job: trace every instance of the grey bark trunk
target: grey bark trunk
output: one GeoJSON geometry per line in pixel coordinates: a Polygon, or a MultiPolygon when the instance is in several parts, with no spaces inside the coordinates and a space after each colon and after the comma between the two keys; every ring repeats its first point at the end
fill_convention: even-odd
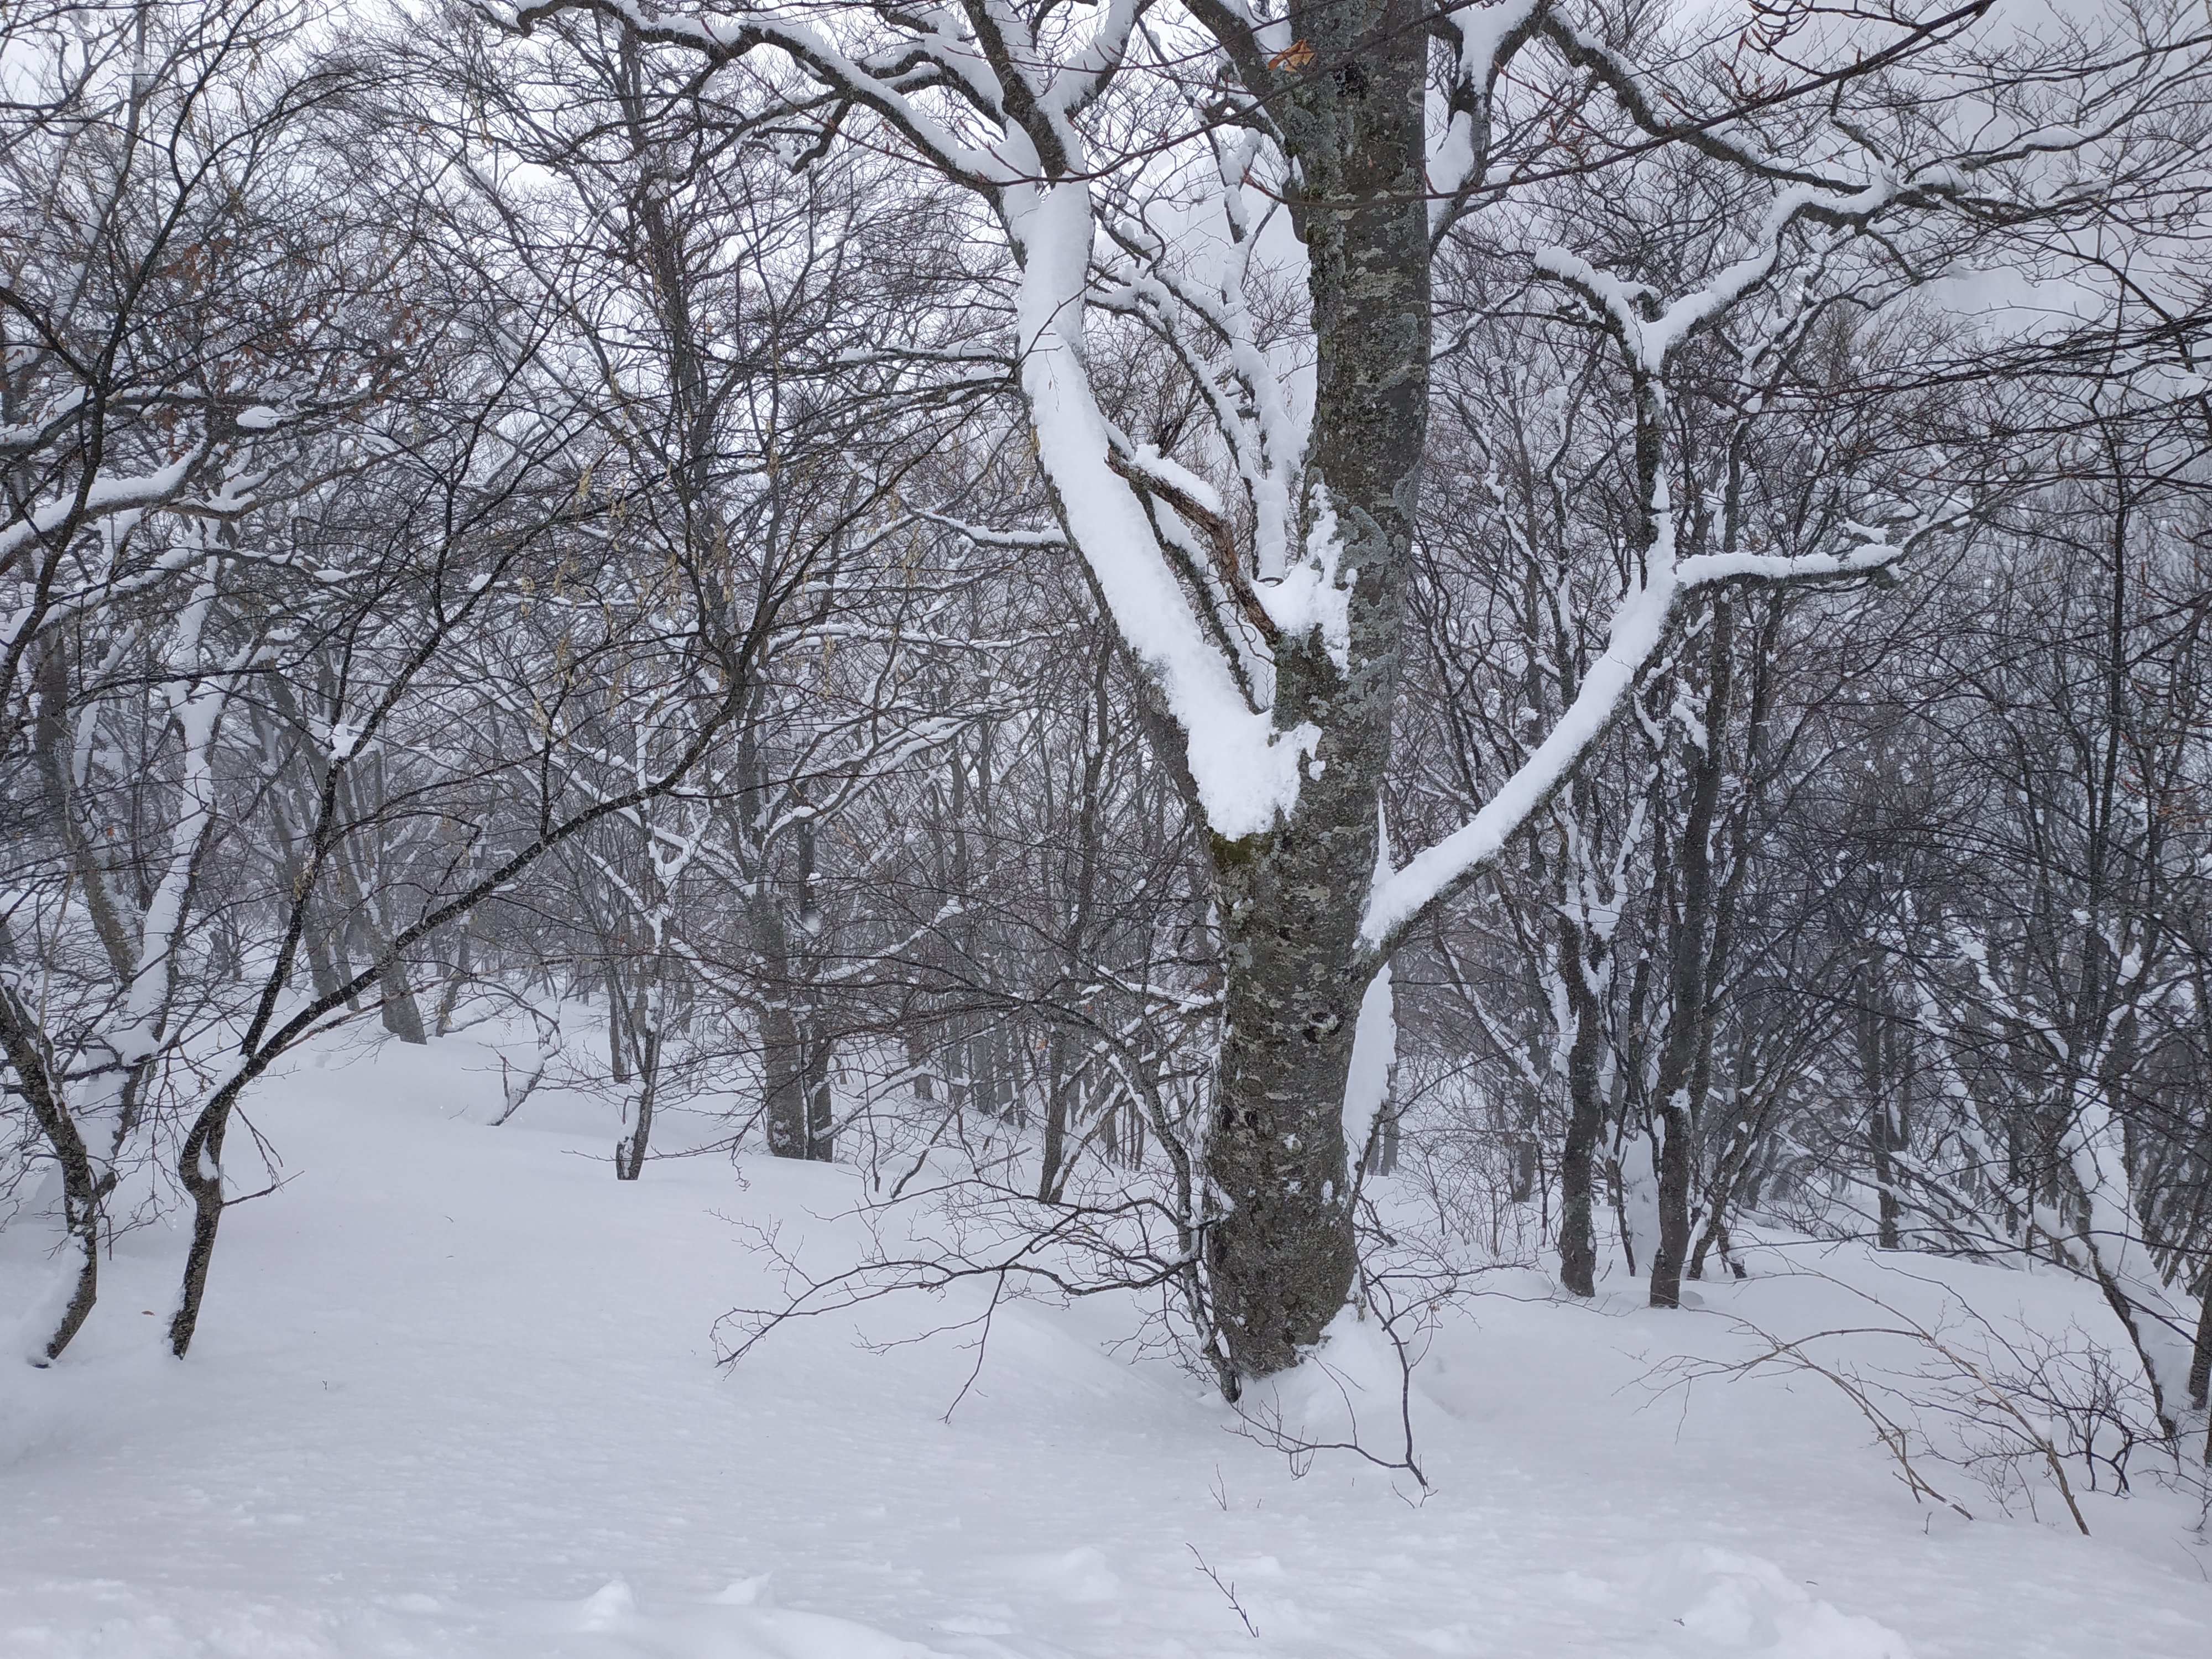
{"type": "Polygon", "coordinates": [[[1601,1068],[1604,1036],[1598,1000],[1589,977],[1590,957],[1583,927],[1564,922],[1560,953],[1565,961],[1567,999],[1576,1026],[1568,1059],[1570,1109],[1560,1165],[1561,1201],[1560,1245],[1562,1285],[1574,1296],[1595,1297],[1596,1249],[1593,1209],[1594,1159],[1602,1131],[1603,1103],[1601,1094],[1601,1068]]]}
{"type": "Polygon", "coordinates": [[[1757,1189],[1758,1176],[1755,1156],[1765,1138],[1765,1124],[1776,1104],[1777,1091],[1767,1090],[1756,1109],[1745,1114],[1743,1103],[1752,1084],[1752,1062],[1747,1050],[1740,1055],[1733,1098],[1739,1115],[1736,1128],[1711,1183],[1710,1211],[1689,1266],[1688,1277],[1702,1279],[1708,1255],[1717,1247],[1722,1260],[1736,1279],[1746,1277],[1746,1269],[1734,1259],[1728,1217],[1757,1189]]]}
{"type": "MultiPolygon", "coordinates": [[[[804,980],[804,945],[796,942],[772,882],[758,880],[747,910],[755,948],[774,998],[762,1013],[764,1127],[769,1151],[775,1157],[828,1162],[834,1155],[834,1112],[829,1079],[833,1047],[817,1005],[804,980]]],[[[797,939],[810,942],[821,926],[814,890],[816,842],[811,822],[794,829],[797,939]]],[[[758,753],[747,745],[744,764],[747,776],[763,777],[758,753]]]]}
{"type": "Polygon", "coordinates": [[[761,1022],[764,1078],[765,1130],[769,1152],[778,1158],[803,1158],[805,1155],[806,1131],[803,1045],[789,1006],[779,1005],[766,1009],[761,1022]]]}
{"type": "Polygon", "coordinates": [[[193,1340],[225,1202],[221,1162],[229,1111],[235,1098],[234,1090],[220,1093],[191,1127],[178,1159],[178,1176],[192,1205],[192,1226],[177,1310],[172,1318],[168,1334],[173,1354],[182,1359],[193,1340]]]}
{"type": "Polygon", "coordinates": [[[331,939],[325,930],[311,923],[302,930],[301,945],[307,962],[312,984],[318,1000],[333,994],[347,981],[350,973],[342,972],[331,956],[331,939]]]}
{"type": "Polygon", "coordinates": [[[1899,1068],[1890,1063],[1893,1039],[1878,1003],[1879,988],[1869,972],[1858,1018],[1861,1069],[1868,1091],[1869,1148],[1877,1200],[1877,1246],[1890,1252],[1899,1249],[1900,1205],[1898,1200],[1893,1153],[1903,1149],[1902,1109],[1894,1094],[1900,1085],[1899,1068]]]}
{"type": "MultiPolygon", "coordinates": [[[[1113,653],[1101,647],[1092,654],[1091,698],[1085,714],[1085,762],[1075,827],[1078,856],[1070,890],[1063,972],[1073,981],[1087,975],[1091,926],[1103,849],[1101,818],[1107,758],[1112,727],[1111,680],[1113,653]]],[[[1084,1065],[1065,1027],[1056,1027],[1050,1039],[1038,1195],[1042,1200],[1058,1201],[1067,1177],[1067,1134],[1084,1099],[1084,1065]]],[[[1049,863],[1042,873],[1049,879],[1049,863]]]]}
{"type": "Polygon", "coordinates": [[[44,1042],[27,1010],[9,989],[0,986],[0,1046],[64,1177],[64,1226],[78,1258],[76,1281],[55,1328],[40,1347],[38,1364],[58,1359],[80,1330],[96,1301],[102,1186],[81,1132],[55,1087],[44,1042]]]}
{"type": "Polygon", "coordinates": [[[638,1055],[641,1091],[631,1132],[617,1141],[614,1156],[617,1179],[634,1182],[640,1177],[647,1152],[653,1117],[661,1035],[655,1026],[645,1025],[641,1030],[638,1055]]]}
{"type": "Polygon", "coordinates": [[[460,997],[470,979],[471,960],[470,933],[465,925],[458,934],[456,958],[444,981],[436,1009],[434,1030],[441,1036],[451,1035],[460,997]]]}
{"type": "Polygon", "coordinates": [[[807,1043],[808,1059],[805,1074],[806,1158],[811,1161],[832,1162],[835,1146],[834,1102],[830,1083],[830,1045],[816,1024],[807,1043]]]}
{"type": "Polygon", "coordinates": [[[1286,730],[1310,720],[1322,732],[1296,810],[1264,836],[1211,841],[1226,972],[1224,1030],[1206,1173],[1225,1212],[1207,1234],[1207,1260],[1217,1318],[1232,1376],[1261,1376],[1291,1366],[1346,1304],[1358,1265],[1341,1109],[1358,1010],[1374,964],[1364,960],[1357,936],[1376,856],[1377,811],[1400,664],[1400,628],[1427,418],[1431,295],[1422,161],[1426,42],[1419,10],[1401,0],[1293,6],[1290,33],[1312,49],[1316,65],[1290,82],[1281,109],[1288,149],[1299,168],[1291,214],[1307,250],[1317,361],[1307,512],[1334,511],[1343,542],[1339,579],[1350,586],[1350,647],[1340,670],[1316,634],[1276,641],[1276,725],[1286,730]]]}
{"type": "Polygon", "coordinates": [[[770,1152],[775,1157],[827,1162],[833,1159],[835,1146],[834,1101],[830,1084],[831,1048],[817,1023],[806,1012],[781,1004],[768,1008],[762,1019],[764,1080],[764,1126],[770,1152]]]}
{"type": "Polygon", "coordinates": [[[1670,960],[1671,1009],[1655,1089],[1655,1120],[1663,1133],[1658,1163],[1659,1238],[1650,1273],[1650,1303],[1653,1307],[1676,1308],[1690,1248],[1698,1109],[1706,1069],[1710,951],[1715,915],[1711,842],[1725,764],[1722,752],[1730,711],[1729,605],[1717,599],[1709,628],[1711,679],[1704,712],[1705,743],[1692,767],[1692,793],[1679,851],[1680,896],[1670,960]]]}
{"type": "Polygon", "coordinates": [[[628,1028],[626,995],[611,944],[608,942],[604,957],[605,986],[608,1000],[608,1035],[611,1076],[616,1085],[625,1085],[630,1079],[629,1059],[632,1043],[628,1028]]]}
{"type": "Polygon", "coordinates": [[[1049,1042],[1037,1196],[1043,1201],[1056,1201],[1065,1176],[1066,1141],[1067,1131],[1078,1091],[1077,1080],[1068,1073],[1067,1041],[1064,1033],[1056,1030],[1049,1042]]]}
{"type": "MultiPolygon", "coordinates": [[[[2212,1273],[2199,1281],[2200,1315],[2195,1335],[2187,1387],[2191,1405],[2197,1412],[2204,1412],[2212,1400],[2212,1273]]],[[[2202,1449],[2203,1461],[2212,1467],[2212,1420],[2208,1420],[2205,1442],[2202,1449]]]]}
{"type": "MultiPolygon", "coordinates": [[[[405,1042],[420,1046],[427,1042],[424,1023],[407,976],[405,965],[395,951],[378,911],[374,867],[368,880],[356,869],[355,855],[342,849],[328,859],[340,892],[366,942],[368,957],[376,972],[379,1014],[385,1030],[405,1042]]],[[[356,793],[349,775],[339,781],[341,799],[354,802],[356,793]]],[[[338,967],[343,980],[351,976],[345,966],[341,948],[338,967]]],[[[362,811],[356,801],[351,808],[358,817],[362,811]]]]}
{"type": "MultiPolygon", "coordinates": [[[[421,1046],[427,1042],[426,1029],[418,1004],[408,980],[405,965],[387,946],[377,963],[381,1022],[386,1031],[404,1042],[421,1046]]],[[[381,942],[380,933],[374,935],[381,942]]]]}
{"type": "MultiPolygon", "coordinates": [[[[91,1155],[66,1099],[61,1079],[47,1063],[51,1054],[40,1017],[3,987],[0,991],[0,1043],[63,1176],[64,1227],[79,1258],[76,1282],[55,1328],[41,1348],[44,1364],[59,1357],[80,1329],[97,1299],[100,1223],[104,1192],[91,1155]]],[[[59,648],[50,648],[38,668],[39,703],[33,733],[33,755],[46,793],[51,822],[61,831],[75,882],[118,987],[129,987],[135,971],[134,952],[100,866],[77,817],[70,762],[67,715],[70,689],[66,661],[59,648]]]]}

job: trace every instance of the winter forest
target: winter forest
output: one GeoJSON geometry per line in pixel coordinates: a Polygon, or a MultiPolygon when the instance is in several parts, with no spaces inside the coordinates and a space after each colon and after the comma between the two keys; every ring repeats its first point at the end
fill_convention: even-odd
{"type": "Polygon", "coordinates": [[[0,0],[0,1654],[884,1659],[1452,1654],[1871,1659],[2212,1652],[2212,11],[2177,0],[0,0]]]}

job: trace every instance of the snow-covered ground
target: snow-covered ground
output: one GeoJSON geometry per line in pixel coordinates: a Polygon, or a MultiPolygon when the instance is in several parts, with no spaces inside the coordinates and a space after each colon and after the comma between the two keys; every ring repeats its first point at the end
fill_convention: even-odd
{"type": "MultiPolygon", "coordinates": [[[[915,1301],[785,1328],[732,1370],[714,1364],[714,1321],[766,1289],[749,1224],[775,1222],[817,1261],[854,1249],[850,1171],[718,1158],[658,1162],[634,1185],[611,1178],[611,1129],[538,1102],[502,1128],[479,1123],[499,1086],[454,1043],[293,1072],[252,1112],[292,1178],[229,1217],[195,1352],[179,1366],[157,1346],[181,1241],[161,1228],[125,1237],[93,1322],[59,1367],[0,1366],[0,1656],[660,1656],[664,1659],[1034,1659],[1223,1656],[1771,1656],[1772,1659],[2074,1659],[2212,1654],[2212,1559],[2190,1504],[2167,1493],[2082,1497],[2089,1538],[2048,1502],[2006,1516],[1960,1470],[1936,1481],[1977,1516],[1913,1501],[1837,1390],[1804,1374],[1658,1390],[1650,1379],[1670,1354],[1747,1352],[1731,1317],[1802,1329],[1850,1310],[1838,1280],[1883,1286],[1891,1269],[1864,1253],[1761,1252],[1747,1282],[1700,1286],[1705,1310],[1664,1316],[1638,1307],[1632,1285],[1594,1310],[1558,1302],[1528,1273],[1448,1315],[1419,1375],[1414,1409],[1431,1494],[1347,1455],[1322,1455],[1302,1477],[1170,1363],[1123,1352],[1127,1306],[1002,1307],[980,1377],[961,1340],[864,1346],[961,1314],[915,1301]]],[[[2098,1311],[2064,1282],[1914,1260],[1899,1296],[1942,1275],[1991,1314],[2059,1327],[2098,1311]]],[[[1339,1374],[1382,1440],[1395,1404],[1371,1342],[1355,1329],[1335,1346],[1339,1374]]],[[[0,1322],[29,1303],[43,1272],[21,1228],[0,1237],[0,1322]]],[[[1339,1383],[1310,1367],[1284,1389],[1291,1413],[1317,1412],[1339,1383]]]]}

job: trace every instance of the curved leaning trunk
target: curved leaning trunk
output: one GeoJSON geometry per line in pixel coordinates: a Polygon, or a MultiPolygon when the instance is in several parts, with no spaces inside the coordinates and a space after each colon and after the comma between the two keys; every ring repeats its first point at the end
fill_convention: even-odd
{"type": "Polygon", "coordinates": [[[5,1057],[62,1176],[64,1231],[77,1257],[75,1274],[61,1270],[69,1291],[60,1295],[60,1285],[40,1304],[35,1316],[46,1328],[43,1341],[33,1327],[31,1363],[44,1365],[59,1358],[83,1325],[97,1300],[98,1257],[103,1201],[112,1180],[112,1160],[103,1170],[65,1097],[57,1069],[49,1064],[51,1052],[32,1014],[6,986],[0,986],[0,1054],[5,1057]]]}
{"type": "MultiPolygon", "coordinates": [[[[76,1255],[76,1267],[58,1313],[50,1313],[52,1322],[42,1343],[38,1341],[30,1357],[33,1364],[45,1365],[59,1358],[79,1332],[95,1304],[98,1291],[98,1264],[101,1212],[100,1188],[81,1141],[76,1140],[76,1156],[59,1156],[63,1176],[65,1231],[76,1255]]],[[[41,1303],[42,1312],[53,1309],[52,1300],[41,1303]]]]}
{"type": "Polygon", "coordinates": [[[228,1118],[238,1089],[226,1086],[205,1106],[188,1133],[176,1164],[179,1179],[193,1206],[192,1227],[178,1301],[167,1329],[171,1351],[177,1358],[184,1358],[193,1340],[226,1200],[221,1160],[228,1118]]]}

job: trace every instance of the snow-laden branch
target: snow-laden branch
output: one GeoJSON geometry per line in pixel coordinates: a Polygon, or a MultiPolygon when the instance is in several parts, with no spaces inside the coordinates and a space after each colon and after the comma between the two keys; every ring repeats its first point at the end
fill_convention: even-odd
{"type": "Polygon", "coordinates": [[[1431,142],[1426,164],[1431,236],[1441,234],[1462,211],[1468,191],[1483,182],[1490,138],[1492,94],[1497,77],[1519,45],[1532,36],[1547,0],[1497,0],[1486,7],[1452,9],[1441,21],[1441,27],[1454,47],[1448,86],[1446,117],[1440,131],[1431,142]]]}
{"type": "Polygon", "coordinates": [[[1087,189],[1066,184],[1006,191],[1003,210],[1024,257],[1018,306],[1022,385],[1036,439],[1038,459],[1059,513],[1125,643],[1158,686],[1184,739],[1184,760],[1211,829],[1231,840],[1265,831],[1296,803],[1300,763],[1319,735],[1307,726],[1278,734],[1269,714],[1249,705],[1227,654],[1212,638],[1164,553],[1136,487],[1113,468],[1111,434],[1085,364],[1082,325],[1094,221],[1087,189]]]}
{"type": "Polygon", "coordinates": [[[1655,549],[1648,582],[1623,599],[1613,618],[1607,647],[1585,675],[1576,696],[1552,730],[1486,803],[1465,824],[1377,883],[1361,929],[1362,947],[1374,957],[1385,959],[1420,919],[1474,878],[1568,780],[1580,762],[1602,739],[1620,708],[1666,645],[1671,618],[1685,597],[1697,589],[1741,581],[1796,581],[1869,575],[1898,562],[1944,522],[1926,526],[1903,543],[1875,540],[1840,554],[1784,556],[1745,553],[1704,555],[1675,559],[1655,549]]]}
{"type": "Polygon", "coordinates": [[[1573,288],[1600,309],[1621,343],[1632,371],[1645,376],[1662,374],[1673,356],[1698,331],[1717,321],[1772,276],[1778,264],[1786,232],[1801,218],[1812,217],[1829,225],[1860,227],[1897,202],[1905,192],[1895,180],[1882,179],[1844,197],[1803,185],[1793,185],[1777,195],[1753,239],[1753,252],[1722,269],[1700,288],[1661,307],[1652,291],[1640,284],[1625,282],[1568,250],[1554,246],[1540,248],[1532,256],[1536,270],[1573,288]]]}
{"type": "Polygon", "coordinates": [[[909,510],[914,519],[943,527],[981,547],[1016,551],[1038,550],[1065,551],[1068,538],[1060,531],[999,530],[924,508],[914,508],[909,510]]]}
{"type": "MultiPolygon", "coordinates": [[[[1000,222],[1018,267],[1014,319],[1020,390],[1030,418],[1038,465],[1066,532],[1135,663],[1158,690],[1209,827],[1229,840],[1263,832],[1296,804],[1302,765],[1320,737],[1310,725],[1279,732],[1264,698],[1250,699],[1233,647],[1217,637],[1157,530],[1137,482],[1116,471],[1111,430],[1086,363],[1085,326],[1099,222],[1085,139],[1075,119],[1119,69],[1143,9],[1143,0],[1110,0],[1075,38],[1039,42],[1024,12],[1002,0],[873,15],[890,40],[876,51],[849,50],[817,27],[818,12],[767,5],[730,16],[672,16],[639,0],[550,0],[516,14],[524,29],[562,10],[585,7],[613,17],[644,38],[728,59],[763,46],[780,50],[832,92],[874,110],[947,177],[984,197],[1000,222]]],[[[1291,493],[1272,472],[1299,456],[1275,452],[1259,494],[1266,504],[1288,506],[1291,493]]],[[[1224,294],[1241,287],[1243,252],[1233,252],[1221,276],[1224,294]]],[[[1249,374],[1266,366],[1250,352],[1240,368],[1249,374]]],[[[1271,419],[1281,399],[1264,400],[1271,419]]]]}
{"type": "Polygon", "coordinates": [[[210,447],[204,441],[169,465],[146,474],[118,477],[103,474],[61,498],[21,512],[13,521],[0,528],[0,569],[5,569],[23,547],[69,529],[131,512],[141,512],[167,505],[182,493],[210,447]]]}
{"type": "Polygon", "coordinates": [[[1003,0],[981,0],[967,6],[929,5],[876,15],[899,26],[873,50],[842,43],[818,24],[819,7],[752,6],[736,15],[673,15],[643,0],[544,0],[514,13],[522,32],[561,12],[590,9],[614,19],[642,39],[729,60],[764,45],[777,49],[836,95],[874,110],[944,173],[971,187],[990,191],[1076,170],[1081,145],[1073,118],[1100,94],[1122,63],[1143,6],[1142,0],[1109,0],[1078,43],[1037,40],[1025,10],[1003,0]],[[981,118],[982,130],[973,140],[963,135],[957,118],[939,113],[930,94],[939,94],[981,118]]]}

